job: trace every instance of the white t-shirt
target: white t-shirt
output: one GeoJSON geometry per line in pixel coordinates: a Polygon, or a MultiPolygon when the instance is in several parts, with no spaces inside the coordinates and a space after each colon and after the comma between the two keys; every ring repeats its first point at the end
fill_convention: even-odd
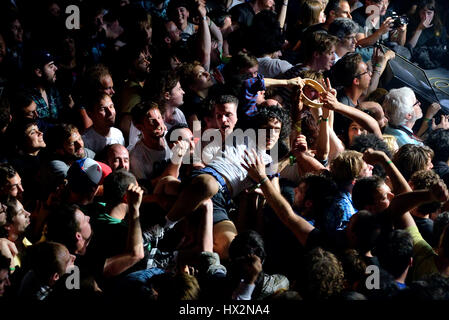
{"type": "Polygon", "coordinates": [[[132,122],[131,123],[129,133],[129,144],[127,148],[129,150],[131,150],[134,146],[141,138],[142,134],[140,130],[136,128],[132,122]]]}
{"type": "Polygon", "coordinates": [[[130,151],[130,171],[135,175],[137,179],[151,179],[156,177],[162,173],[171,157],[171,151],[166,143],[163,150],[156,150],[148,148],[143,142],[144,141],[140,140],[135,145],[130,151]]]}
{"type": "MultiPolygon", "coordinates": [[[[234,197],[244,190],[252,186],[256,183],[250,179],[246,170],[241,164],[243,161],[244,151],[247,150],[255,149],[256,145],[254,141],[247,139],[247,142],[239,141],[237,143],[233,143],[234,138],[233,134],[226,139],[224,147],[218,151],[208,166],[214,169],[227,179],[231,186],[232,190],[231,197],[234,197]]],[[[262,158],[265,165],[272,163],[272,158],[264,152],[261,152],[262,158]]],[[[268,170],[267,170],[267,174],[273,173],[268,170]]]]}
{"type": "Polygon", "coordinates": [[[103,150],[105,146],[113,144],[118,144],[125,145],[125,140],[123,135],[121,131],[117,128],[111,127],[107,136],[103,136],[98,134],[94,129],[92,125],[85,133],[82,137],[86,148],[88,148],[97,153],[103,150]]]}

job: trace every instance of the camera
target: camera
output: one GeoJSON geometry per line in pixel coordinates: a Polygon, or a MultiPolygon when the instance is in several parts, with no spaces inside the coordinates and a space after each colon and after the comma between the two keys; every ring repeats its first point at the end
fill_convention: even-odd
{"type": "Polygon", "coordinates": [[[389,14],[389,17],[393,18],[392,27],[394,29],[396,29],[404,25],[407,25],[409,22],[409,18],[405,15],[399,15],[395,12],[394,11],[389,14]]]}

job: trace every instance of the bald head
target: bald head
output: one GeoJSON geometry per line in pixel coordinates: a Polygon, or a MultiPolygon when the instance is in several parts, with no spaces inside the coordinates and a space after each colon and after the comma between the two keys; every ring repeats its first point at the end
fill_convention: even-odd
{"type": "Polygon", "coordinates": [[[107,154],[106,159],[107,164],[111,167],[113,171],[120,169],[126,169],[124,170],[129,171],[129,153],[127,149],[123,146],[119,144],[114,144],[110,146],[109,146],[107,154]]]}

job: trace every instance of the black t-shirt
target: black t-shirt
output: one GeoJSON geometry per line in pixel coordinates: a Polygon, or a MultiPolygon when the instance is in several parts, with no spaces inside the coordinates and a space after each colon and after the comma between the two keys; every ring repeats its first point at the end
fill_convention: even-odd
{"type": "Polygon", "coordinates": [[[230,11],[231,17],[233,22],[237,22],[238,23],[240,27],[247,27],[251,26],[255,15],[255,13],[251,5],[247,2],[234,6],[230,11]]]}

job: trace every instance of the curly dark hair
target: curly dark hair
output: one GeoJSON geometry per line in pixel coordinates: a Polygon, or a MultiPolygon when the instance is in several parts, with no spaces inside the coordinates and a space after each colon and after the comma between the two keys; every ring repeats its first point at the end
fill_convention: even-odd
{"type": "Polygon", "coordinates": [[[280,141],[284,139],[289,136],[291,128],[291,120],[287,110],[283,109],[279,104],[272,106],[258,106],[257,112],[254,116],[250,118],[247,124],[245,124],[245,129],[252,128],[256,129],[261,127],[266,124],[272,119],[276,119],[282,123],[280,136],[279,139],[280,141]]]}
{"type": "Polygon", "coordinates": [[[434,152],[434,161],[438,161],[447,162],[449,159],[449,130],[442,129],[438,129],[429,133],[428,137],[425,141],[425,144],[431,148],[434,152]]]}

